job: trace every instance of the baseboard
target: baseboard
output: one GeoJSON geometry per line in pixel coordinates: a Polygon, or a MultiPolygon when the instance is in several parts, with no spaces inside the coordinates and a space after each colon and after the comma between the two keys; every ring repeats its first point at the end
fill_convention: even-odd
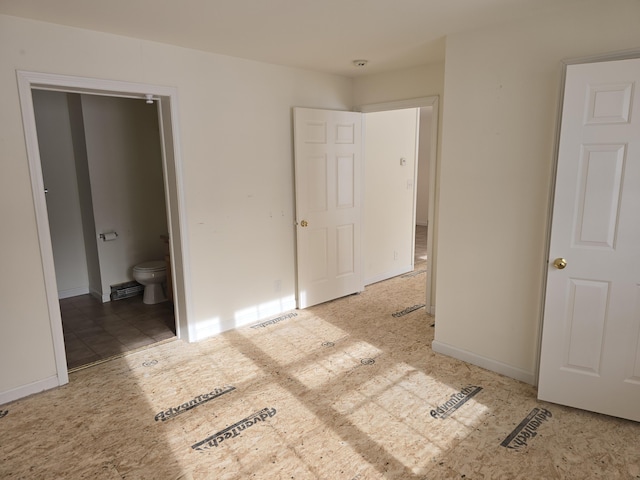
{"type": "Polygon", "coordinates": [[[254,314],[239,315],[234,319],[222,320],[216,318],[206,321],[199,321],[193,328],[189,337],[189,342],[197,342],[217,335],[224,332],[259,323],[266,320],[292,311],[296,309],[295,298],[292,296],[285,299],[281,299],[279,308],[270,310],[266,313],[260,315],[254,314]]]}
{"type": "Polygon", "coordinates": [[[481,356],[435,340],[432,343],[432,350],[437,353],[443,354],[503,375],[533,385],[537,384],[534,373],[523,370],[486,357],[481,356]]]}
{"type": "Polygon", "coordinates": [[[42,380],[25,385],[0,393],[0,405],[2,405],[28,396],[37,393],[60,386],[59,380],[57,376],[53,376],[42,380]]]}
{"type": "Polygon", "coordinates": [[[72,289],[57,292],[59,299],[64,299],[82,295],[90,294],[95,298],[104,303],[110,301],[110,294],[103,295],[100,291],[91,289],[88,287],[80,287],[72,289]]]}
{"type": "Polygon", "coordinates": [[[89,294],[97,300],[102,301],[102,292],[98,290],[92,289],[91,288],[89,294]]]}
{"type": "Polygon", "coordinates": [[[404,266],[406,267],[401,267],[369,278],[365,279],[364,285],[366,286],[401,275],[408,273],[413,271],[414,267],[412,266],[404,266]]]}
{"type": "Polygon", "coordinates": [[[64,299],[87,294],[89,293],[89,289],[86,285],[85,287],[79,287],[77,288],[60,291],[58,293],[58,299],[64,299]]]}
{"type": "Polygon", "coordinates": [[[214,336],[226,330],[222,324],[221,320],[218,318],[208,320],[200,321],[189,327],[189,335],[188,342],[198,342],[214,336]]]}

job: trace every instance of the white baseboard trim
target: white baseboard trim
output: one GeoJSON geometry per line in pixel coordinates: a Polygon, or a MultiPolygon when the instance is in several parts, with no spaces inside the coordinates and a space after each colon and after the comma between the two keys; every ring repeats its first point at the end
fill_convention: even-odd
{"type": "Polygon", "coordinates": [[[537,383],[533,372],[529,372],[477,354],[434,340],[432,343],[432,350],[437,353],[443,354],[503,375],[533,385],[537,383]]]}
{"type": "Polygon", "coordinates": [[[378,275],[365,279],[364,284],[366,286],[401,275],[408,273],[413,271],[414,267],[412,266],[404,266],[406,267],[401,267],[378,275]]]}
{"type": "Polygon", "coordinates": [[[198,342],[215,336],[225,331],[239,327],[238,325],[234,325],[232,321],[221,321],[218,317],[207,321],[201,321],[191,327],[191,333],[189,337],[189,342],[198,342]]]}
{"type": "Polygon", "coordinates": [[[435,316],[436,309],[435,305],[432,305],[427,308],[427,311],[430,315],[435,316]]]}
{"type": "Polygon", "coordinates": [[[98,290],[92,289],[89,292],[91,296],[92,296],[97,300],[102,301],[102,292],[98,290]]]}
{"type": "Polygon", "coordinates": [[[226,331],[232,330],[251,325],[258,324],[269,319],[293,312],[296,308],[295,300],[293,296],[288,299],[282,299],[281,307],[276,310],[272,310],[269,314],[257,315],[250,315],[240,316],[234,319],[220,320],[219,318],[215,318],[208,321],[202,321],[197,323],[193,329],[192,334],[189,338],[189,342],[198,342],[215,336],[226,331]]]}
{"type": "Polygon", "coordinates": [[[28,396],[37,393],[60,386],[59,380],[57,376],[47,378],[3,392],[0,392],[0,405],[2,405],[28,396]]]}
{"type": "Polygon", "coordinates": [[[87,294],[89,293],[89,288],[86,286],[82,287],[77,288],[60,291],[58,293],[58,299],[64,299],[87,294]]]}

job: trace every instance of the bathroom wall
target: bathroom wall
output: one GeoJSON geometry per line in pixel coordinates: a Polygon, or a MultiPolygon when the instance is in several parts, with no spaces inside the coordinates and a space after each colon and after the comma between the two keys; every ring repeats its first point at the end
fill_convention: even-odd
{"type": "Polygon", "coordinates": [[[100,264],[98,252],[93,204],[89,171],[81,97],[77,94],[67,94],[67,100],[69,108],[69,115],[76,167],[76,172],[81,214],[89,284],[89,291],[96,298],[102,298],[102,285],[100,264]]]}
{"type": "Polygon", "coordinates": [[[157,110],[157,104],[147,104],[142,100],[89,95],[81,95],[87,155],[94,213],[96,234],[111,232],[117,232],[118,238],[112,241],[97,240],[103,300],[109,300],[110,286],[132,280],[132,266],[145,261],[163,259],[163,244],[159,236],[168,233],[157,110]]]}
{"type": "Polygon", "coordinates": [[[76,167],[69,112],[66,93],[40,90],[34,90],[33,95],[34,107],[44,184],[48,191],[46,195],[48,216],[49,220],[59,298],[64,298],[89,293],[89,282],[84,241],[76,167]]]}

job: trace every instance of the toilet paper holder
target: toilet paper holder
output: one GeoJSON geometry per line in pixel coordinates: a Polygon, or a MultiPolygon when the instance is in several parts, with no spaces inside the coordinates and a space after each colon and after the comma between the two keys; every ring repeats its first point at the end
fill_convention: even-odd
{"type": "Polygon", "coordinates": [[[117,232],[113,231],[115,232],[100,233],[99,236],[99,238],[106,242],[106,241],[110,241],[115,240],[118,236],[117,232]]]}

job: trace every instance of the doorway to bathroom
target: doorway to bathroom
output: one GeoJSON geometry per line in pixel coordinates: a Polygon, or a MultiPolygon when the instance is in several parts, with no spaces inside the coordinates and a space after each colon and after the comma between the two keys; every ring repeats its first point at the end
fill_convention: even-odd
{"type": "MultiPolygon", "coordinates": [[[[144,305],[141,300],[143,287],[132,278],[132,266],[151,260],[164,260],[168,255],[167,241],[168,235],[157,106],[146,100],[33,89],[32,93],[40,156],[64,335],[67,364],[70,370],[116,356],[175,336],[175,320],[171,303],[144,305]]],[[[173,294],[165,287],[164,298],[171,299],[173,294]]]]}
{"type": "Polygon", "coordinates": [[[174,88],[31,72],[17,72],[36,216],[54,346],[58,384],[67,383],[69,370],[136,349],[188,333],[187,317],[189,292],[184,271],[186,260],[183,229],[184,207],[177,130],[177,93],[174,88]],[[150,305],[144,304],[140,295],[129,297],[133,266],[150,260],[166,260],[169,287],[165,292],[174,300],[150,305]],[[53,161],[48,156],[56,150],[53,161]]]}

